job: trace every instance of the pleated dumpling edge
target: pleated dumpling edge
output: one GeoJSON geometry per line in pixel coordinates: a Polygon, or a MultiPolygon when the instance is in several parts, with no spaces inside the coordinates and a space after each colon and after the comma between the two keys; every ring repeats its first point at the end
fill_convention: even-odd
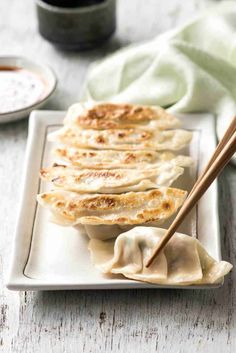
{"type": "Polygon", "coordinates": [[[92,261],[101,272],[111,274],[121,274],[128,278],[132,279],[156,284],[175,285],[195,285],[219,283],[222,279],[233,268],[230,263],[223,261],[218,262],[210,256],[198,240],[189,236],[184,234],[176,233],[169,242],[162,253],[156,259],[150,268],[146,268],[145,264],[153,249],[158,242],[165,233],[165,229],[153,227],[143,227],[139,226],[121,234],[115,239],[111,239],[106,241],[102,241],[95,239],[90,240],[89,245],[89,249],[91,253],[92,261]]]}

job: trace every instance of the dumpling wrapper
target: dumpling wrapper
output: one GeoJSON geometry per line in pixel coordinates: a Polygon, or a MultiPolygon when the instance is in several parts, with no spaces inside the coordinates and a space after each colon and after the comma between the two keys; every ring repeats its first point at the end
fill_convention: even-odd
{"type": "Polygon", "coordinates": [[[141,128],[150,129],[166,129],[179,127],[180,123],[178,119],[159,106],[154,107],[137,105],[125,104],[103,103],[86,102],[82,103],[78,103],[71,106],[68,111],[64,122],[65,124],[74,125],[84,129],[95,129],[99,130],[108,129],[136,128],[143,129],[141,128]]]}
{"type": "Polygon", "coordinates": [[[177,130],[152,130],[154,131],[135,129],[111,129],[103,130],[81,129],[68,125],[48,135],[48,140],[79,148],[85,148],[121,150],[152,150],[157,151],[166,150],[178,150],[189,144],[192,138],[192,133],[188,131],[179,129],[177,130]]]}
{"type": "Polygon", "coordinates": [[[51,210],[60,225],[92,224],[90,225],[105,224],[109,225],[116,224],[124,225],[129,224],[142,224],[148,222],[162,222],[174,214],[183,203],[186,197],[187,192],[183,190],[174,188],[166,188],[161,188],[143,192],[130,192],[122,194],[82,194],[61,190],[60,189],[44,193],[37,195],[37,199],[40,205],[51,210]]]}
{"type": "Polygon", "coordinates": [[[120,193],[134,191],[143,191],[164,186],[169,187],[184,171],[184,169],[180,167],[174,166],[170,163],[167,162],[157,168],[140,170],[130,169],[111,169],[113,170],[105,169],[101,170],[83,169],[76,167],[55,164],[55,165],[49,168],[45,168],[40,171],[41,179],[52,182],[55,187],[70,191],[81,193],[120,193]]]}
{"type": "Polygon", "coordinates": [[[59,147],[54,150],[54,154],[62,161],[86,169],[106,169],[127,168],[131,169],[136,168],[150,168],[157,167],[166,162],[172,163],[174,166],[183,167],[190,167],[193,163],[192,157],[180,155],[177,156],[170,152],[164,152],[148,151],[144,150],[136,151],[128,150],[130,151],[106,150],[88,150],[65,146],[66,147],[59,147]]]}
{"type": "Polygon", "coordinates": [[[225,275],[232,269],[232,265],[227,262],[223,261],[218,262],[211,257],[197,239],[179,233],[175,233],[162,252],[157,257],[149,268],[145,268],[145,263],[150,256],[154,248],[163,236],[167,230],[153,227],[136,227],[126,232],[121,234],[115,239],[104,241],[94,239],[90,240],[89,245],[92,261],[101,272],[109,274],[121,274],[128,278],[141,281],[157,284],[175,285],[210,284],[220,282],[225,275]]]}
{"type": "MultiPolygon", "coordinates": [[[[126,232],[131,229],[136,225],[117,225],[119,224],[111,225],[91,225],[85,224],[84,227],[86,233],[90,239],[107,240],[113,238],[115,238],[122,233],[126,232]]],[[[155,227],[159,226],[162,222],[158,221],[154,222],[147,222],[143,224],[138,225],[140,226],[151,227],[155,227]]],[[[55,223],[55,218],[54,221],[55,223]]]]}
{"type": "Polygon", "coordinates": [[[85,226],[84,224],[85,231],[89,238],[92,239],[105,240],[113,238],[115,238],[122,233],[123,233],[133,228],[133,226],[131,225],[117,225],[119,224],[111,225],[90,225],[86,224],[85,226]]]}

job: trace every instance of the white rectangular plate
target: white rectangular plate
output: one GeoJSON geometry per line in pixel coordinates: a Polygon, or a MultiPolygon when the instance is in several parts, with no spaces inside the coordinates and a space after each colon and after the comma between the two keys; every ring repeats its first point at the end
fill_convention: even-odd
{"type": "MultiPolygon", "coordinates": [[[[153,285],[126,279],[120,276],[107,276],[102,274],[92,265],[87,247],[89,237],[71,227],[62,227],[49,222],[49,212],[39,207],[36,201],[36,194],[50,188],[47,184],[40,181],[39,176],[40,167],[49,165],[52,161],[52,150],[53,144],[47,141],[47,134],[61,126],[65,113],[60,111],[34,111],[30,116],[28,141],[27,145],[20,210],[17,224],[12,262],[7,288],[14,290],[32,290],[97,289],[148,288],[210,288],[218,286],[223,283],[212,285],[179,287],[175,286],[153,285]]],[[[181,152],[192,156],[196,162],[194,167],[186,170],[184,176],[174,185],[189,190],[214,150],[216,143],[214,117],[208,114],[179,115],[183,128],[193,131],[193,139],[190,146],[181,152]]],[[[217,260],[221,259],[218,219],[217,186],[215,182],[200,201],[198,205],[184,223],[180,231],[197,237],[205,247],[208,252],[217,260]]]]}

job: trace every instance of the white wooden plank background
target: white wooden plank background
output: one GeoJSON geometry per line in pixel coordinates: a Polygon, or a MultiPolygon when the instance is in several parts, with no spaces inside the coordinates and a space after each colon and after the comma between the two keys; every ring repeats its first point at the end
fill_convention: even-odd
{"type": "MultiPolygon", "coordinates": [[[[34,353],[115,352],[143,353],[148,352],[177,353],[190,352],[234,353],[236,349],[236,278],[234,270],[227,278],[223,287],[214,291],[129,290],[124,291],[42,292],[10,292],[3,286],[8,268],[19,200],[19,192],[27,133],[27,120],[19,122],[0,126],[0,352],[34,353]]],[[[64,53],[56,49],[41,38],[37,32],[37,26],[33,0],[0,0],[0,55],[21,54],[52,66],[58,76],[59,82],[56,94],[46,108],[63,109],[78,99],[86,72],[89,63],[124,45],[145,40],[186,20],[206,5],[205,0],[118,0],[118,28],[115,36],[110,42],[96,50],[83,53],[64,53]]],[[[236,169],[229,165],[220,178],[220,215],[222,239],[223,258],[236,265],[236,169]]]]}

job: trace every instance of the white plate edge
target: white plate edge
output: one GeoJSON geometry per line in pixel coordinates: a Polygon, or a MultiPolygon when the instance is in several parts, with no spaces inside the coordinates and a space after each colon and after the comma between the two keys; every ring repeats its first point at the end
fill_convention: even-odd
{"type": "MultiPolygon", "coordinates": [[[[63,111],[36,111],[31,112],[29,121],[28,136],[25,155],[25,159],[22,176],[22,188],[20,194],[19,208],[15,231],[13,251],[12,252],[10,264],[11,264],[6,283],[7,288],[13,290],[52,290],[73,289],[77,290],[96,289],[128,289],[136,288],[177,289],[210,289],[219,287],[224,283],[222,282],[215,284],[205,285],[179,286],[155,285],[138,282],[119,284],[113,283],[112,287],[107,283],[99,284],[93,283],[84,285],[81,283],[77,285],[63,282],[63,284],[57,283],[52,284],[48,283],[42,284],[37,280],[30,279],[20,273],[20,279],[16,274],[17,263],[16,259],[17,255],[17,242],[20,236],[19,228],[21,224],[21,216],[23,212],[24,204],[24,196],[26,192],[27,182],[27,176],[30,170],[31,160],[33,157],[33,151],[32,147],[34,144],[34,139],[37,135],[38,131],[37,131],[41,123],[41,128],[45,128],[47,124],[45,120],[45,114],[56,113],[66,113],[63,111]],[[26,281],[30,280],[31,284],[26,281]],[[28,280],[23,280],[23,277],[28,280]]],[[[216,181],[214,188],[214,208],[216,235],[216,237],[219,255],[219,259],[221,259],[221,249],[219,217],[219,211],[218,188],[218,184],[216,181]]],[[[205,115],[214,116],[211,114],[201,113],[205,115]]],[[[214,132],[215,140],[216,140],[215,130],[214,132]]],[[[183,114],[177,114],[180,116],[183,114]]]]}

